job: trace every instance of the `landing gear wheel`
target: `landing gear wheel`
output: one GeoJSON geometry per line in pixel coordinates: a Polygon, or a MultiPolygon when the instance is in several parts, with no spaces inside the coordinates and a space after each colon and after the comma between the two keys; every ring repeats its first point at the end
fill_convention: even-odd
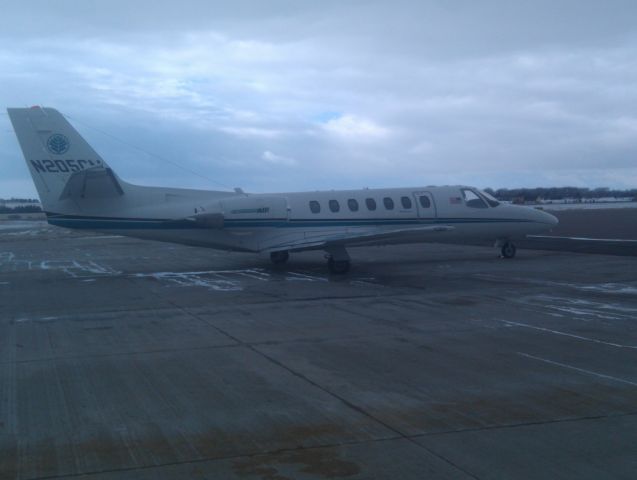
{"type": "Polygon", "coordinates": [[[328,260],[328,265],[329,271],[333,274],[343,274],[347,273],[350,269],[350,260],[343,260],[337,261],[330,257],[328,260]]]}
{"type": "Polygon", "coordinates": [[[289,252],[287,251],[277,251],[275,252],[271,252],[270,255],[271,262],[276,265],[280,265],[285,263],[288,261],[289,257],[289,252]]]}
{"type": "Polygon", "coordinates": [[[502,258],[509,259],[514,258],[516,254],[516,248],[514,244],[510,242],[506,242],[501,248],[501,254],[502,258]]]}

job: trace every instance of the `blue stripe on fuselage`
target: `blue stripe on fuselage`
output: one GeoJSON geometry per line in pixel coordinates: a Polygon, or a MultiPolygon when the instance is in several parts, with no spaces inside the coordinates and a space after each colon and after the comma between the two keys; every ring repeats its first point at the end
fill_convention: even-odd
{"type": "MultiPolygon", "coordinates": [[[[443,224],[508,223],[529,223],[533,220],[517,219],[487,218],[408,218],[406,219],[293,219],[289,220],[277,219],[224,219],[224,227],[229,228],[300,228],[323,227],[392,226],[414,225],[443,224]]],[[[140,230],[163,229],[210,229],[205,226],[189,220],[107,217],[84,216],[56,214],[47,212],[47,219],[50,224],[67,228],[86,229],[140,230]]]]}

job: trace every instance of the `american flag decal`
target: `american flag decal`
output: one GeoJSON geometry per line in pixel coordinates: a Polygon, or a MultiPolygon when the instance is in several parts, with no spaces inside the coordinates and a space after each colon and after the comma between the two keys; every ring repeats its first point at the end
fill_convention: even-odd
{"type": "Polygon", "coordinates": [[[461,197],[450,197],[449,202],[450,200],[450,204],[461,204],[462,202],[462,201],[461,197]]]}

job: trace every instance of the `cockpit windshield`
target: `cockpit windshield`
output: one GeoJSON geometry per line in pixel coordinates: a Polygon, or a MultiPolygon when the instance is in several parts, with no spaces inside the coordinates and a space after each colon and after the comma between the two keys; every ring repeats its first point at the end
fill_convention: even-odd
{"type": "Polygon", "coordinates": [[[486,201],[486,199],[481,197],[478,193],[473,190],[465,187],[462,191],[466,206],[473,208],[484,208],[484,209],[488,208],[486,201]]]}
{"type": "Polygon", "coordinates": [[[484,191],[480,190],[480,193],[486,200],[491,207],[496,207],[501,204],[498,200],[488,193],[484,191]]]}

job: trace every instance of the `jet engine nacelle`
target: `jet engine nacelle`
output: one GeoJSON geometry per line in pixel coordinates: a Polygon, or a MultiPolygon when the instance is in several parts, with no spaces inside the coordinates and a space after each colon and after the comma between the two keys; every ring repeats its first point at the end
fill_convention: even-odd
{"type": "Polygon", "coordinates": [[[224,219],[231,220],[287,220],[288,216],[288,203],[286,198],[270,196],[244,196],[221,200],[221,209],[224,219]]]}
{"type": "Polygon", "coordinates": [[[197,225],[204,228],[218,229],[222,229],[224,226],[224,216],[220,213],[202,213],[194,216],[193,218],[197,225]]]}
{"type": "Polygon", "coordinates": [[[206,228],[220,229],[224,228],[226,220],[240,221],[281,220],[287,220],[288,216],[288,203],[286,198],[270,196],[258,197],[260,196],[243,196],[234,198],[225,199],[206,206],[198,213],[191,218],[200,226],[206,228]]]}

